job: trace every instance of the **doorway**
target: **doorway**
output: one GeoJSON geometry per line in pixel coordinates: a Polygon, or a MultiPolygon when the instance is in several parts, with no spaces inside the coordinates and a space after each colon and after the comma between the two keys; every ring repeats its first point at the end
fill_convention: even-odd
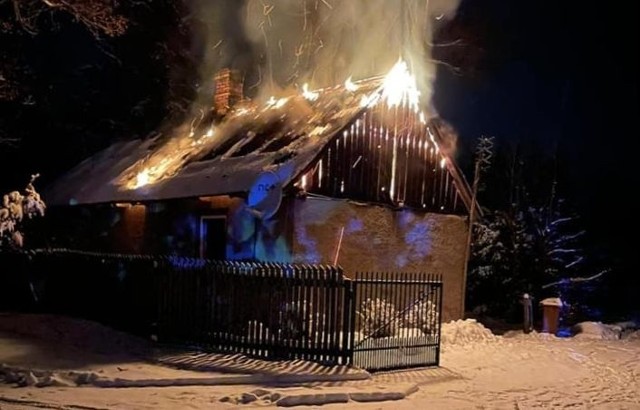
{"type": "Polygon", "coordinates": [[[226,257],[226,216],[202,216],[200,220],[200,257],[202,258],[216,260],[224,260],[226,257]]]}

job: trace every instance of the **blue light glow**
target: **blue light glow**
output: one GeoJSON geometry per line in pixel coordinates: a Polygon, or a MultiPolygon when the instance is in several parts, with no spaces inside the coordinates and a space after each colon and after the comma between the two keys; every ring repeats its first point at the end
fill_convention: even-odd
{"type": "Polygon", "coordinates": [[[346,234],[350,234],[355,233],[362,231],[363,231],[364,227],[362,220],[357,218],[352,218],[354,219],[350,219],[346,226],[345,231],[346,234]]]}
{"type": "Polygon", "coordinates": [[[177,256],[171,256],[167,259],[171,266],[177,269],[200,268],[205,267],[205,261],[201,259],[192,258],[177,256]]]}
{"type": "Polygon", "coordinates": [[[400,212],[396,220],[399,230],[404,232],[404,246],[403,251],[395,256],[395,266],[398,268],[403,268],[415,262],[419,263],[423,262],[432,250],[432,238],[433,222],[428,220],[417,220],[416,215],[410,212],[400,212]]]}
{"type": "Polygon", "coordinates": [[[303,248],[302,256],[298,252],[296,255],[296,262],[316,263],[320,263],[322,258],[320,254],[317,249],[317,242],[309,236],[307,232],[306,227],[299,223],[295,228],[295,233],[297,241],[303,248]]]}

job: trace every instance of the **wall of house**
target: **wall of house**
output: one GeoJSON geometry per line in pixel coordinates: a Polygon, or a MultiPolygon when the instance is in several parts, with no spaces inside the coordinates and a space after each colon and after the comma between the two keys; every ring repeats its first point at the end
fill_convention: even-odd
{"type": "Polygon", "coordinates": [[[387,272],[425,272],[443,275],[444,288],[443,311],[443,320],[454,320],[463,317],[461,309],[465,249],[467,229],[466,219],[461,216],[414,212],[409,210],[395,211],[385,207],[372,205],[360,205],[352,202],[314,198],[296,199],[294,215],[293,261],[307,263],[331,263],[335,255],[341,229],[345,228],[338,262],[344,269],[347,276],[366,271],[387,272]]]}
{"type": "Polygon", "coordinates": [[[65,248],[101,252],[132,253],[138,253],[143,251],[144,238],[146,226],[146,208],[140,205],[121,207],[110,205],[103,205],[52,207],[47,210],[47,217],[42,220],[42,224],[37,240],[28,246],[33,247],[65,248]]]}
{"type": "Polygon", "coordinates": [[[120,219],[114,228],[115,241],[114,242],[114,250],[118,252],[139,254],[143,252],[146,221],[147,211],[146,206],[138,204],[115,210],[119,211],[120,219]]]}
{"type": "Polygon", "coordinates": [[[226,258],[232,260],[258,260],[276,262],[291,262],[292,224],[292,200],[285,198],[277,213],[267,220],[258,219],[246,206],[243,198],[226,196],[184,199],[119,206],[112,204],[70,207],[53,207],[46,218],[47,226],[41,238],[34,237],[30,246],[61,247],[90,251],[135,254],[143,253],[200,257],[201,217],[226,217],[226,232],[222,232],[226,239],[226,258]]]}
{"type": "Polygon", "coordinates": [[[218,215],[227,217],[226,236],[226,258],[232,260],[256,260],[280,262],[321,263],[333,263],[341,229],[345,227],[338,263],[349,277],[359,271],[390,272],[424,272],[444,275],[443,320],[461,318],[462,283],[467,226],[465,218],[460,216],[392,210],[382,206],[316,198],[285,198],[275,216],[266,221],[257,219],[246,207],[242,198],[222,197],[170,201],[122,208],[109,206],[67,209],[59,219],[65,222],[57,228],[57,233],[74,232],[58,239],[83,239],[74,243],[56,241],[47,245],[106,252],[168,254],[198,257],[200,246],[200,217],[218,215]]]}
{"type": "Polygon", "coordinates": [[[146,204],[146,219],[143,252],[154,254],[167,254],[191,257],[198,257],[200,247],[199,232],[200,214],[215,215],[225,215],[224,208],[218,209],[208,204],[202,203],[196,199],[187,199],[150,203],[146,204]]]}
{"type": "Polygon", "coordinates": [[[225,253],[228,259],[250,259],[253,248],[253,227],[247,236],[246,229],[255,225],[247,219],[241,220],[239,211],[242,207],[243,202],[241,198],[225,196],[183,199],[151,203],[147,204],[147,214],[145,230],[144,249],[146,253],[163,254],[171,254],[192,257],[200,257],[201,245],[201,217],[226,217],[226,232],[211,232],[225,236],[227,245],[225,253]]]}
{"type": "Polygon", "coordinates": [[[224,216],[226,220],[226,260],[257,260],[275,262],[291,262],[291,235],[292,229],[290,200],[284,199],[282,205],[274,216],[266,220],[259,219],[247,208],[243,199],[238,197],[217,196],[197,199],[185,199],[152,204],[147,205],[147,218],[145,240],[145,250],[149,253],[172,254],[199,257],[200,243],[200,218],[210,216],[224,216]]]}

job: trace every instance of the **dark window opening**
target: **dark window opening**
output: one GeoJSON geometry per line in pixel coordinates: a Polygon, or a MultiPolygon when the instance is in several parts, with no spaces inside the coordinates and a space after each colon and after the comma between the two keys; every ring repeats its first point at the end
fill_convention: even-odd
{"type": "Polygon", "coordinates": [[[216,260],[224,260],[226,257],[226,217],[222,216],[202,216],[200,224],[200,257],[202,258],[216,260]]]}

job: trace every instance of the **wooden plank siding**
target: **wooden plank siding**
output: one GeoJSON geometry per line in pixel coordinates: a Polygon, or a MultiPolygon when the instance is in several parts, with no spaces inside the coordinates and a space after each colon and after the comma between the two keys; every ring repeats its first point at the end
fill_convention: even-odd
{"type": "Polygon", "coordinates": [[[467,214],[466,198],[462,198],[458,187],[464,180],[452,160],[441,150],[439,141],[440,135],[433,126],[423,121],[411,110],[405,106],[390,108],[382,103],[372,108],[365,110],[345,127],[298,179],[295,185],[310,193],[337,198],[344,198],[358,201],[389,204],[432,212],[452,214],[467,214]]]}

